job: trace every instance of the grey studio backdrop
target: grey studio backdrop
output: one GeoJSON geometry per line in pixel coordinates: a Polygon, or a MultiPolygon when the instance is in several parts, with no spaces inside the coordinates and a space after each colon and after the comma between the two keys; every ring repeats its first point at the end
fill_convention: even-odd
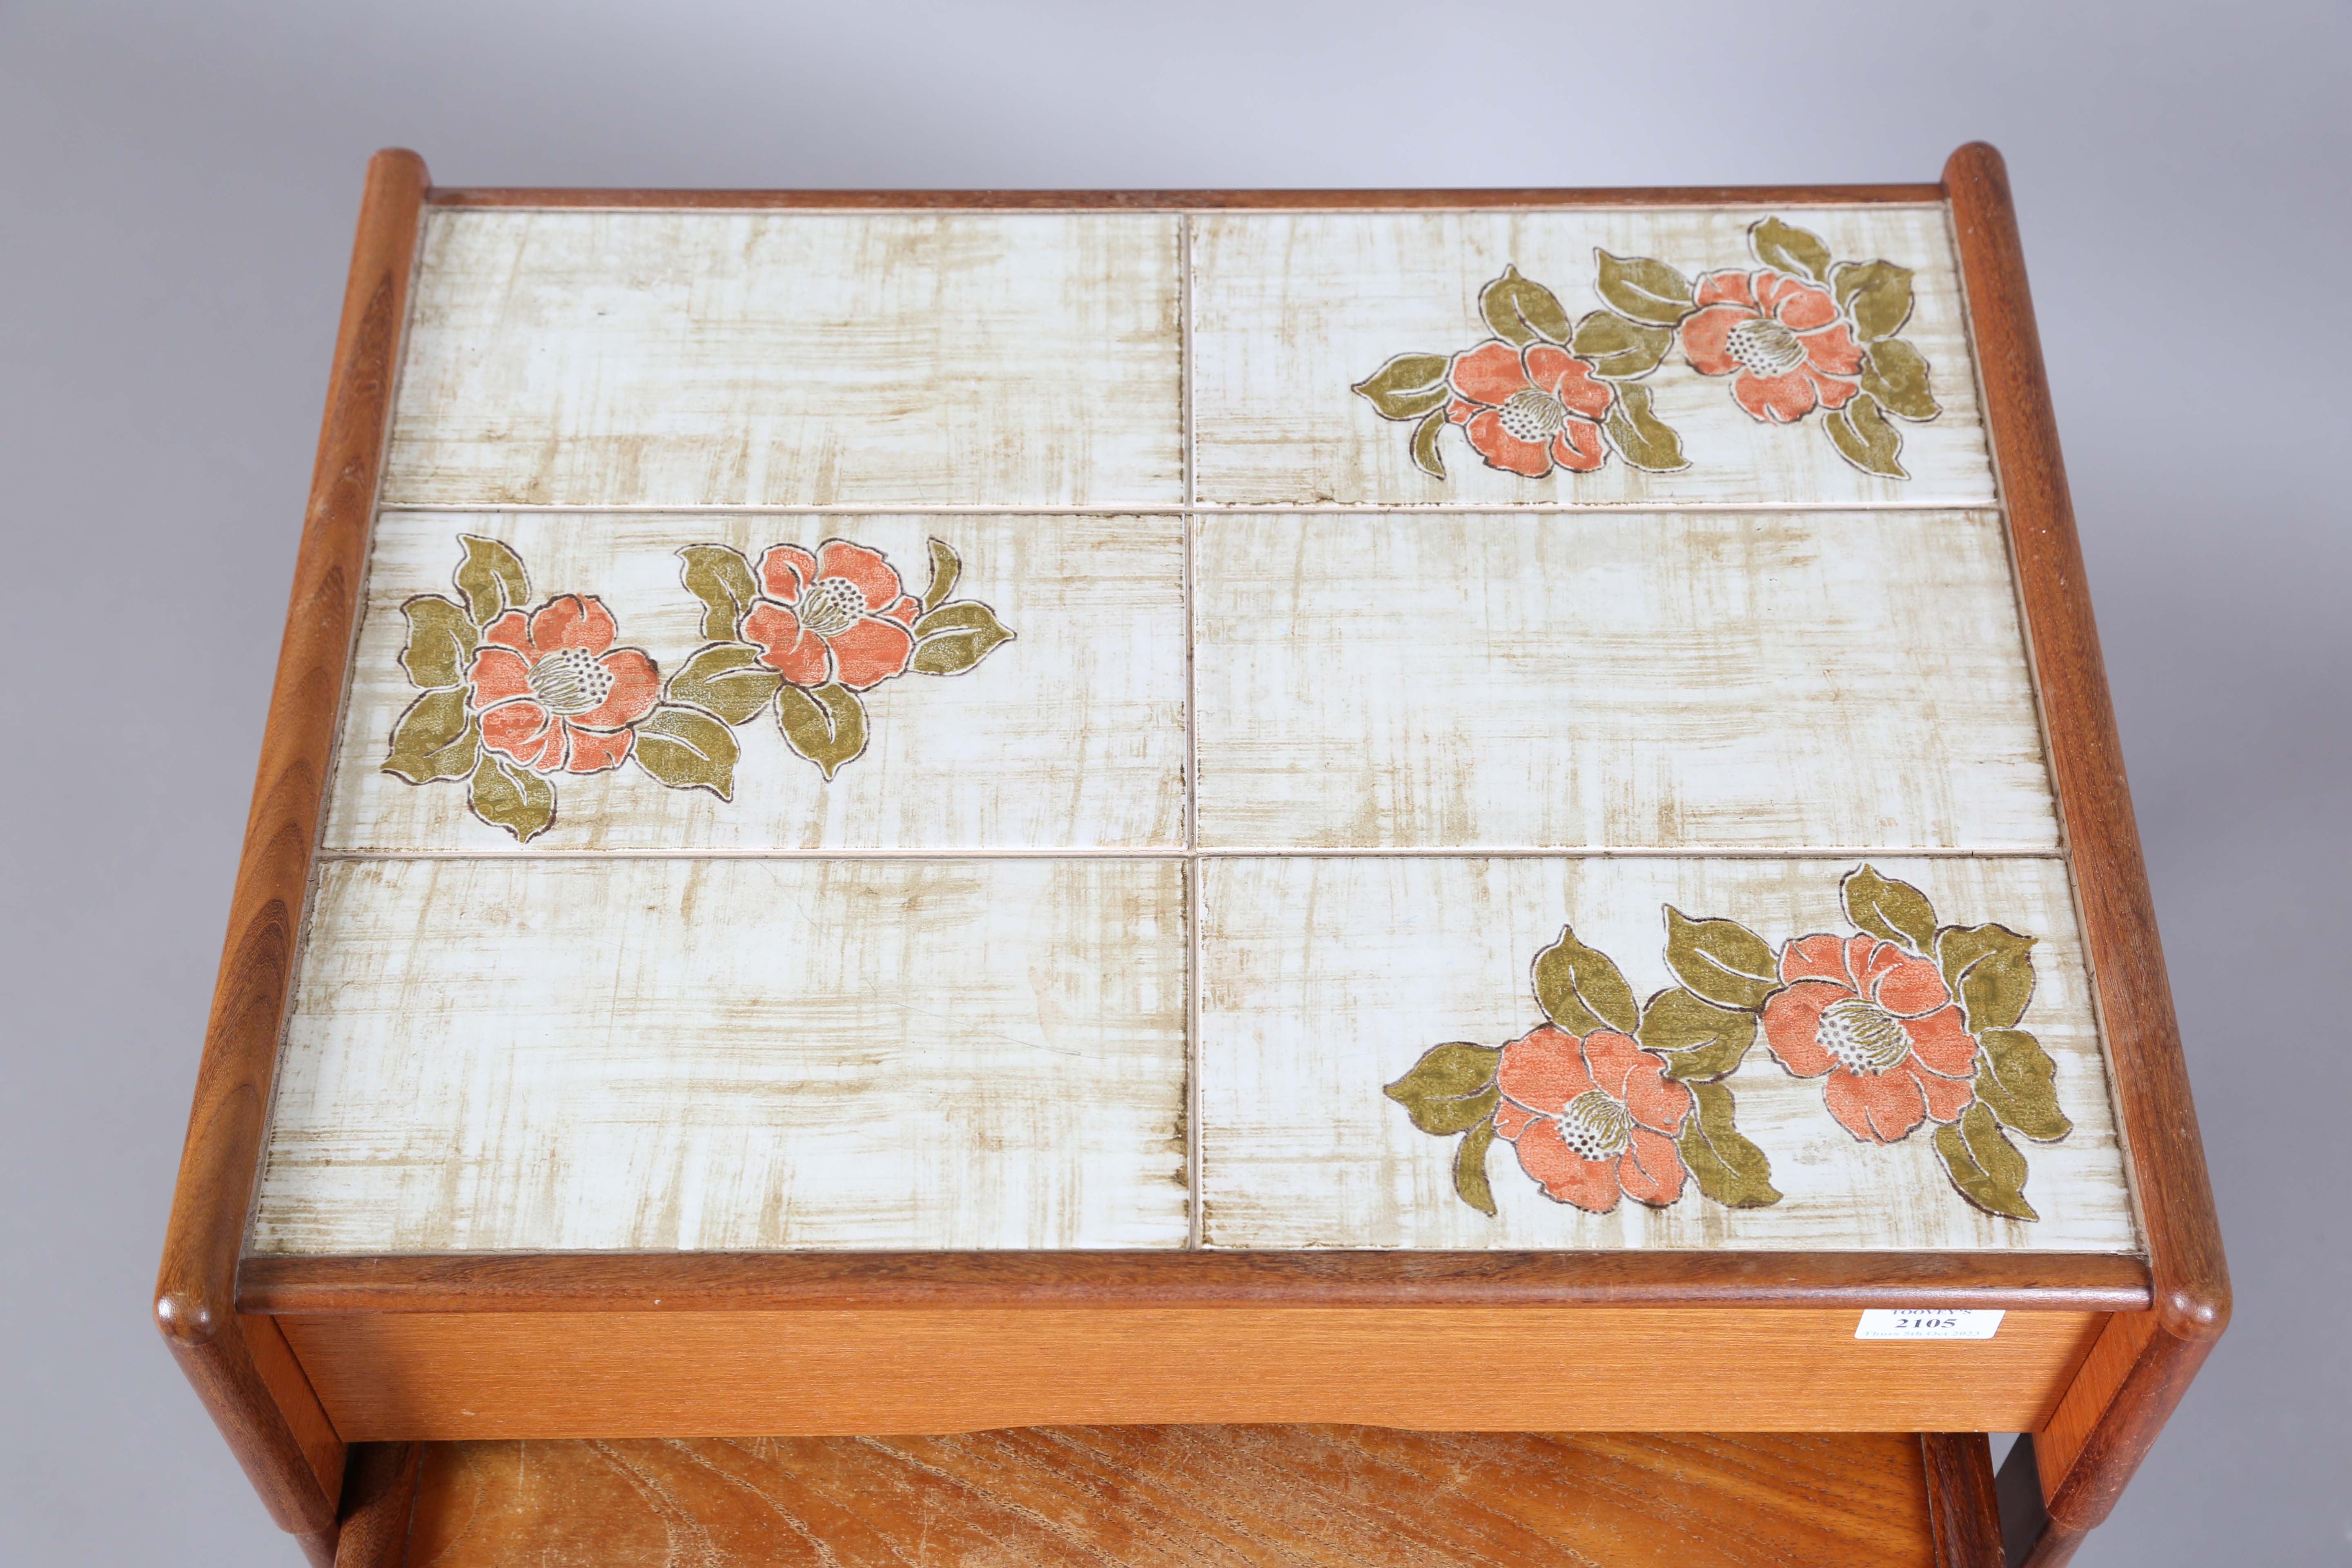
{"type": "Polygon", "coordinates": [[[402,5],[0,4],[0,494],[8,543],[0,637],[7,746],[0,1104],[8,1354],[0,1359],[1,1560],[31,1564],[294,1563],[149,1325],[146,1309],[231,887],[310,470],[364,159],[380,144],[414,146],[446,184],[774,186],[1570,185],[1932,180],[1959,142],[1992,139],[2010,158],[2082,530],[2237,1288],[2235,1323],[2083,1564],[2352,1563],[2352,1264],[2343,1172],[2352,1146],[2347,727],[2352,521],[2344,498],[2352,312],[2347,185],[2352,8],[2333,3],[2179,5],[1507,4],[791,5],[410,0],[402,5]]]}

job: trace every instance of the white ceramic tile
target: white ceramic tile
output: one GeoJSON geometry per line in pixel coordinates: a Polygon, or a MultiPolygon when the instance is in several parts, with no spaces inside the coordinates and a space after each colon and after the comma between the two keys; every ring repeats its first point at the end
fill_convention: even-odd
{"type": "Polygon", "coordinates": [[[2000,922],[2032,937],[2036,985],[2024,1023],[2055,1060],[2057,1100],[2074,1126],[2056,1143],[2024,1143],[2035,1222],[1996,1218],[1969,1206],[1948,1183],[1924,1127],[1891,1145],[1860,1142],[1826,1114],[1823,1080],[1789,1076],[1759,1041],[1731,1079],[1739,1131],[1765,1150],[1780,1202],[1766,1207],[1724,1208],[1691,1189],[1666,1209],[1625,1201],[1602,1216],[1548,1199],[1499,1140],[1487,1156],[1496,1217],[1465,1205],[1451,1185],[1455,1139],[1422,1134],[1382,1090],[1441,1042],[1504,1045],[1544,1022],[1530,988],[1530,963],[1571,923],[1579,940],[1614,959],[1638,998],[1675,984],[1663,955],[1662,906],[1741,921],[1773,943],[1812,932],[1853,933],[1841,910],[1838,884],[1853,862],[1799,859],[1292,858],[1203,860],[1199,1062],[1202,1201],[1206,1241],[1225,1247],[1953,1249],[2130,1252],[2137,1243],[2063,863],[2052,858],[1872,860],[1877,870],[1919,888],[1947,923],[2000,922]]]}
{"type": "Polygon", "coordinates": [[[464,781],[412,784],[382,770],[395,723],[418,695],[399,662],[408,627],[400,606],[414,595],[449,595],[467,534],[508,543],[527,567],[535,605],[565,592],[598,595],[617,622],[617,645],[644,648],[667,679],[703,644],[702,603],[681,584],[681,546],[726,543],[755,563],[769,545],[843,537],[880,550],[916,595],[929,581],[928,540],[943,540],[962,561],[954,597],[984,601],[1015,635],[971,670],[947,678],[905,673],[866,691],[867,748],[830,779],[787,747],[772,706],[732,731],[740,749],[730,800],[701,789],[666,788],[634,760],[605,773],[553,775],[555,823],[529,841],[530,849],[871,848],[1005,849],[1178,847],[1183,843],[1184,696],[1183,540],[1179,518],[517,513],[388,512],[379,520],[325,844],[332,850],[513,850],[517,839],[469,815],[464,781]]]}
{"type": "Polygon", "coordinates": [[[1591,473],[1526,479],[1486,466],[1454,428],[1440,437],[1446,479],[1427,477],[1411,460],[1411,425],[1385,420],[1352,388],[1399,353],[1461,353],[1490,336],[1477,310],[1481,289],[1510,268],[1549,289],[1575,320],[1601,309],[1594,251],[1663,260],[1691,279],[1712,270],[1757,267],[1747,232],[1767,212],[1674,208],[1502,213],[1332,213],[1204,216],[1193,221],[1192,329],[1198,497],[1217,503],[1885,502],[1929,506],[1985,504],[1995,493],[1981,429],[1947,220],[1941,207],[1781,208],[1777,216],[1820,236],[1838,260],[1887,260],[1913,270],[1914,310],[1899,335],[1925,356],[1940,416],[1927,423],[1897,423],[1906,480],[1866,475],[1836,455],[1815,413],[1790,426],[1757,422],[1732,402],[1731,378],[1699,375],[1675,350],[1645,379],[1658,416],[1680,433],[1689,466],[1675,473],[1642,473],[1615,457],[1591,473]]]}
{"type": "Polygon", "coordinates": [[[1811,847],[2028,848],[2055,846],[2056,825],[1999,516],[1986,512],[1607,513],[1571,514],[1276,514],[1202,516],[1197,523],[1196,686],[1202,838],[1208,847],[1811,847]]]}
{"type": "Polygon", "coordinates": [[[604,859],[338,863],[324,871],[285,1051],[252,1243],[258,1252],[307,1254],[529,1249],[1160,1247],[1185,1241],[1183,867],[1178,860],[956,862],[604,859]]]}
{"type": "Polygon", "coordinates": [[[1138,505],[1181,499],[1175,217],[1164,215],[810,214],[720,212],[442,211],[428,218],[383,488],[391,503],[1000,505],[1138,505]]]}

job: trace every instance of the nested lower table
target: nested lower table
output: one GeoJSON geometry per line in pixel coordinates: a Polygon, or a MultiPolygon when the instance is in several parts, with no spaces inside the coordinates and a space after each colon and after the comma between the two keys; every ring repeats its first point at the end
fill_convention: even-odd
{"type": "Polygon", "coordinates": [[[163,1329],[280,1523],[325,1549],[348,1443],[960,1431],[1059,1424],[1339,1422],[1440,1430],[2031,1431],[2055,1563],[2103,1516],[2226,1320],[2229,1297],[1999,155],[1967,147],[1936,186],[1612,191],[1078,194],[441,190],[403,153],[373,164],[231,927],[158,1292],[163,1329]]]}

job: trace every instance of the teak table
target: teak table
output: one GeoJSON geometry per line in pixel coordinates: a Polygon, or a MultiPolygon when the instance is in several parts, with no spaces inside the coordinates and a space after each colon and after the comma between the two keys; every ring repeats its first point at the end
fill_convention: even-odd
{"type": "Polygon", "coordinates": [[[799,193],[435,189],[411,153],[371,164],[278,679],[157,1291],[162,1330],[279,1524],[331,1561],[349,1444],[970,1433],[1012,1427],[1318,1423],[1450,1432],[2031,1433],[2051,1565],[2104,1518],[2227,1320],[2230,1292],[2096,640],[2001,160],[1979,143],[1922,186],[1487,192],[799,193]]]}

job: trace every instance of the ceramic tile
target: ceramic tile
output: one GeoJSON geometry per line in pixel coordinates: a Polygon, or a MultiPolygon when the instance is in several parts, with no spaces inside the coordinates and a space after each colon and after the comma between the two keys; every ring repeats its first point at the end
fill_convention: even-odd
{"type": "Polygon", "coordinates": [[[1216,503],[1877,503],[1980,506],[1993,499],[1946,216],[1940,207],[1578,210],[1516,213],[1334,213],[1201,216],[1192,228],[1192,343],[1198,497],[1216,503]]]}
{"type": "Polygon", "coordinates": [[[2057,844],[2054,814],[2000,520],[1996,513],[1211,514],[1198,522],[1195,668],[1202,846],[1213,847],[1811,847],[2042,848],[2057,844]]]}
{"type": "Polygon", "coordinates": [[[429,217],[383,488],[391,503],[992,505],[1136,505],[1180,500],[1181,469],[1176,269],[1178,220],[1171,216],[446,211],[429,217]]]}
{"type": "Polygon", "coordinates": [[[394,512],[379,520],[325,844],[335,850],[919,848],[1008,849],[1181,847],[1184,838],[1185,681],[1182,521],[1176,518],[394,512]],[[810,625],[823,626],[829,599],[864,582],[877,593],[827,645],[769,595],[793,592],[804,562],[810,625]],[[575,715],[571,741],[535,688],[577,676],[634,703],[575,715]],[[583,629],[558,635],[566,594],[595,599],[613,623],[602,647],[583,629]],[[810,731],[818,704],[804,693],[831,674],[830,700],[856,706],[855,724],[810,731]],[[504,651],[488,620],[503,593],[527,612],[508,623],[524,647],[504,651]],[[936,546],[954,566],[953,586],[928,611],[936,546]],[[723,584],[730,576],[753,606],[739,617],[723,584]],[[492,566],[512,563],[529,579],[498,586],[492,566]],[[914,627],[877,625],[896,605],[914,627]],[[883,558],[824,547],[836,537],[883,558]],[[491,595],[470,601],[459,576],[491,595]]]}
{"type": "Polygon", "coordinates": [[[1199,1060],[1202,1215],[1207,1243],[1228,1247],[1983,1249],[2130,1252],[2137,1245],[2063,864],[2054,858],[1875,859],[1850,884],[1855,861],[1793,859],[1349,858],[1216,858],[1203,861],[1199,1060]],[[1941,1151],[1956,1143],[1991,1171],[1986,1201],[2039,1215],[2005,1218],[1962,1195],[1941,1151]],[[1486,1189],[1455,1177],[1465,1142],[1493,1138],[1479,1159],[1486,1189]],[[2000,1066],[1968,1110],[1969,1061],[2000,1066]],[[1645,1057],[1620,1034],[1639,1005],[1645,1057]],[[1693,921],[1736,921],[1669,931],[1668,905],[1693,921]],[[1855,916],[1897,941],[1864,936],[1855,916]],[[1547,1008],[1583,1040],[1547,1025],[1547,1008]]]}
{"type": "Polygon", "coordinates": [[[1180,1247],[1187,1234],[1184,1136],[1185,916],[1181,861],[837,861],[631,859],[341,862],[325,868],[288,1037],[253,1237],[259,1252],[319,1254],[463,1250],[1180,1247]]]}

